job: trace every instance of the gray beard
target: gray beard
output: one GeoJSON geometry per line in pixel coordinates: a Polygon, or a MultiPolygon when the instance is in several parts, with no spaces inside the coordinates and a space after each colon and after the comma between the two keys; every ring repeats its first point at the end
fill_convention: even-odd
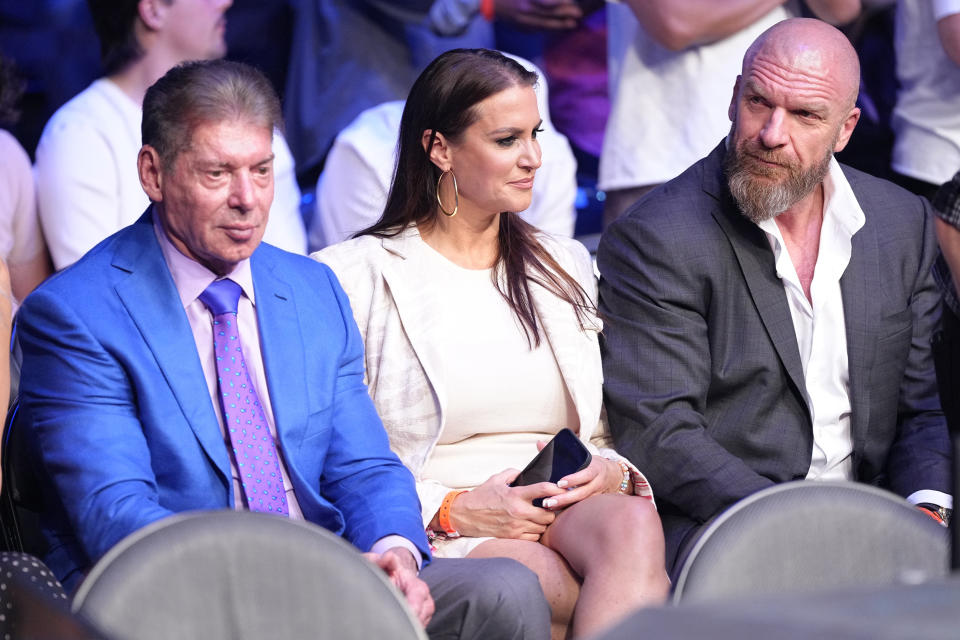
{"type": "Polygon", "coordinates": [[[775,183],[763,183],[755,179],[756,175],[773,177],[773,172],[758,164],[749,157],[739,148],[731,147],[724,159],[723,168],[728,182],[729,190],[744,216],[756,224],[776,217],[808,195],[823,181],[829,170],[829,162],[832,154],[829,150],[821,162],[805,171],[796,165],[786,165],[787,173],[786,179],[775,183]]]}

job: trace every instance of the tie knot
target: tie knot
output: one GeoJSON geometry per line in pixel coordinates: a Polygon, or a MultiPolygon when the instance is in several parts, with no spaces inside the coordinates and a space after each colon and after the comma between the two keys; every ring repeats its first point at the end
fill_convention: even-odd
{"type": "Polygon", "coordinates": [[[237,314],[238,301],[242,292],[241,286],[229,279],[222,279],[213,281],[199,296],[199,299],[206,305],[215,316],[227,313],[237,314]]]}

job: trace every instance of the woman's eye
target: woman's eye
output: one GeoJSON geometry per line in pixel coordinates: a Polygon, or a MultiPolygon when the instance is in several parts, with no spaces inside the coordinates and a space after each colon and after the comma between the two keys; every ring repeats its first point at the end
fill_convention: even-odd
{"type": "Polygon", "coordinates": [[[510,136],[508,137],[499,139],[496,141],[498,145],[505,147],[511,146],[516,139],[515,136],[510,136]]]}

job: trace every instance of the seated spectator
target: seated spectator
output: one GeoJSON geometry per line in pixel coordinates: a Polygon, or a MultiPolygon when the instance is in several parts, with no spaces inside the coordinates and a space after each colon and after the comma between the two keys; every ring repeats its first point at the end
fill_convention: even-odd
{"type": "MultiPolygon", "coordinates": [[[[14,296],[20,301],[51,273],[50,263],[37,215],[34,181],[29,158],[24,150],[13,136],[5,130],[0,129],[0,258],[6,262],[14,296]]],[[[12,124],[18,115],[14,106],[20,94],[20,84],[9,62],[0,57],[0,124],[12,124]]]]}
{"type": "Polygon", "coordinates": [[[935,512],[951,507],[949,440],[938,396],[930,346],[940,301],[929,269],[937,252],[928,202],[892,184],[840,165],[832,156],[845,146],[858,120],[859,65],[855,51],[841,32],[819,20],[795,18],[770,27],[748,49],[727,110],[732,124],[729,135],[707,157],[638,202],[602,236],[598,255],[606,400],[611,430],[620,451],[647,471],[659,495],[670,567],[694,531],[735,501],[774,484],[794,480],[853,480],[885,487],[935,512]]]}
{"type": "Polygon", "coordinates": [[[140,181],[152,204],[142,216],[36,290],[21,307],[19,334],[23,351],[21,405],[47,475],[42,525],[50,550],[45,560],[69,590],[118,540],[161,518],[191,509],[245,509],[305,519],[345,537],[384,569],[431,634],[443,637],[545,637],[548,610],[533,575],[517,563],[470,564],[430,559],[411,475],[392,452],[363,382],[362,344],[345,297],[329,269],[261,242],[273,192],[273,133],[281,124],[279,102],[267,78],[250,67],[225,60],[174,66],[144,96],[143,146],[137,158],[140,181]]]}
{"type": "Polygon", "coordinates": [[[382,218],[355,238],[313,255],[331,266],[344,286],[364,340],[369,390],[396,452],[416,476],[423,521],[440,557],[515,558],[537,572],[553,610],[553,637],[584,636],[611,625],[637,607],[662,602],[668,590],[661,529],[647,481],[607,444],[609,434],[601,417],[601,374],[597,337],[601,324],[595,313],[595,280],[589,255],[580,243],[538,231],[514,213],[529,207],[535,175],[541,164],[540,118],[534,87],[537,76],[512,60],[491,50],[456,50],[441,55],[418,77],[407,100],[401,122],[397,169],[382,218]],[[511,483],[544,442],[566,426],[576,433],[594,454],[589,466],[558,481],[511,487],[511,483]]]}
{"type": "MultiPolygon", "coordinates": [[[[168,2],[161,0],[87,0],[100,41],[103,64],[106,74],[60,108],[47,124],[37,148],[36,163],[39,214],[55,268],[62,270],[107,236],[135,221],[148,204],[137,177],[135,161],[141,145],[141,103],[147,87],[174,65],[185,60],[221,58],[224,54],[225,13],[230,0],[206,2],[168,2]]],[[[281,134],[275,134],[273,149],[276,156],[276,194],[266,240],[281,248],[303,254],[306,249],[306,236],[299,210],[300,193],[296,183],[292,156],[281,134]]]]}
{"type": "MultiPolygon", "coordinates": [[[[599,188],[605,190],[604,226],[608,225],[648,191],[674,177],[709,151],[727,127],[723,111],[707,107],[727,97],[728,88],[736,76],[744,50],[762,31],[783,19],[800,14],[799,0],[626,0],[608,5],[611,108],[599,166],[599,188]]],[[[860,0],[807,0],[807,4],[818,17],[836,24],[853,20],[860,8],[860,0]]]]}
{"type": "Polygon", "coordinates": [[[494,47],[493,17],[535,29],[565,29],[574,26],[582,14],[578,0],[497,0],[488,4],[477,0],[303,0],[294,3],[296,11],[284,103],[289,135],[302,184],[315,182],[337,134],[365,110],[386,102],[404,99],[417,75],[433,58],[445,51],[462,47],[494,47]],[[481,12],[481,4],[487,4],[487,11],[481,12]]]}
{"type": "MultiPolygon", "coordinates": [[[[397,140],[404,101],[395,101],[382,104],[365,111],[337,136],[317,185],[316,210],[309,231],[310,249],[317,249],[346,240],[359,231],[374,224],[382,214],[396,163],[397,140]]],[[[526,221],[546,232],[569,237],[573,235],[576,212],[576,163],[566,137],[555,130],[550,122],[545,81],[541,78],[535,87],[540,113],[544,114],[543,130],[537,138],[544,152],[544,162],[534,186],[531,206],[521,215],[526,221]]],[[[530,71],[537,71],[534,65],[522,59],[516,59],[530,71]]]]}

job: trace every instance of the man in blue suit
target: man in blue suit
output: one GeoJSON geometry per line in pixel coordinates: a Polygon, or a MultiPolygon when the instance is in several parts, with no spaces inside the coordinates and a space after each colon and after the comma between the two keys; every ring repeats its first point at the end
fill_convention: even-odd
{"type": "Polygon", "coordinates": [[[45,559],[69,590],[95,561],[123,537],[158,519],[186,510],[231,508],[281,512],[310,521],[345,537],[385,570],[433,637],[544,637],[549,631],[548,609],[534,575],[516,564],[436,561],[417,571],[431,560],[411,475],[392,452],[363,382],[362,344],[346,298],[331,271],[321,264],[260,243],[273,194],[271,138],[281,123],[279,102],[265,77],[245,64],[216,61],[189,63],[171,69],[146,93],[138,167],[141,183],[153,204],[137,222],[106,239],[70,268],[51,279],[23,304],[19,335],[24,356],[20,397],[49,484],[41,521],[51,549],[45,559]],[[236,404],[254,436],[262,455],[246,454],[236,404]],[[233,372],[220,340],[239,340],[233,372]],[[231,309],[219,308],[223,289],[234,292],[231,309]],[[240,376],[235,404],[230,376],[240,376]],[[263,479],[262,493],[251,473],[263,479]]]}

